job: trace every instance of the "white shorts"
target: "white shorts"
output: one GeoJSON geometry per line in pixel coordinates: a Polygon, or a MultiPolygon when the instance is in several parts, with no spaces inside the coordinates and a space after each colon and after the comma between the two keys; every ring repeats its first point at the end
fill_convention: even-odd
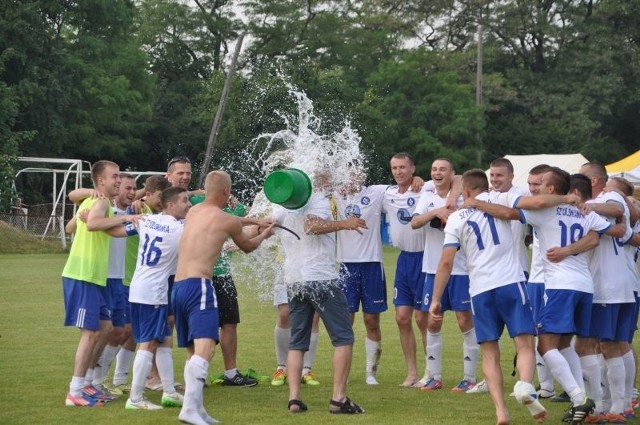
{"type": "Polygon", "coordinates": [[[287,285],[282,283],[276,283],[274,286],[274,299],[273,303],[274,307],[276,307],[282,304],[288,304],[287,285]]]}

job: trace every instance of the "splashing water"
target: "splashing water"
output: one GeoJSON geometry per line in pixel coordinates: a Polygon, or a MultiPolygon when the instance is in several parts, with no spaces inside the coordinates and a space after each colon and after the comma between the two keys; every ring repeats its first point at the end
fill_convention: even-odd
{"type": "MultiPolygon", "coordinates": [[[[287,84],[290,93],[296,100],[298,107],[297,123],[294,116],[290,118],[281,113],[275,112],[284,119],[286,128],[275,133],[263,134],[250,141],[246,158],[257,158],[255,165],[256,175],[265,176],[276,169],[287,168],[296,168],[305,172],[313,183],[317,174],[325,170],[331,170],[330,190],[346,185],[349,180],[349,169],[355,161],[362,165],[364,161],[360,151],[360,137],[347,121],[340,131],[323,135],[319,134],[321,123],[320,119],[314,115],[313,103],[304,92],[295,90],[291,85],[287,84]]],[[[263,242],[260,248],[249,255],[237,256],[233,269],[236,280],[247,284],[256,291],[260,299],[264,301],[273,299],[274,282],[283,282],[282,262],[284,257],[280,247],[279,229],[275,235],[263,242]]],[[[273,206],[266,198],[262,190],[256,195],[249,215],[257,217],[267,217],[271,215],[273,206]]]]}

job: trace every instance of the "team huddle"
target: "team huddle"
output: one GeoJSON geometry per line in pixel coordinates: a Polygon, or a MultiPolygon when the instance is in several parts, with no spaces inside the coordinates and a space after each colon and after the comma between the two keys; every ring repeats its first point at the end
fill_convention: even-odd
{"type": "Polygon", "coordinates": [[[364,186],[364,174],[354,161],[346,184],[333,185],[331,170],[324,167],[313,174],[313,193],[307,204],[296,211],[274,206],[272,216],[258,220],[230,210],[231,180],[223,171],[212,171],[206,178],[203,202],[192,207],[194,193],[188,191],[190,164],[185,157],[170,161],[166,177],[150,177],[137,196],[134,177],[120,173],[117,164],[102,160],[92,166],[93,189],[77,189],[69,197],[81,206],[67,229],[76,233],[63,274],[65,325],[81,329],[66,405],[96,407],[127,393],[126,409],[158,409],[173,406],[180,407],[179,420],[196,425],[217,422],[204,409],[203,390],[216,344],[220,341],[225,368],[222,384],[252,386],[258,382],[240,373],[235,365],[236,329],[239,319],[237,296],[228,267],[218,270],[230,246],[250,253],[273,234],[273,225],[285,226],[293,232],[280,233],[284,269],[273,299],[279,311],[274,337],[277,365],[271,385],[289,384],[289,411],[296,414],[309,409],[300,397],[300,384],[319,385],[311,370],[318,339],[318,318],[322,318],[333,345],[333,392],[328,411],[335,414],[361,414],[365,410],[346,395],[354,341],[353,320],[361,305],[365,328],[366,384],[377,386],[382,344],[379,315],[387,310],[387,287],[382,263],[381,216],[386,214],[391,242],[399,250],[394,283],[393,302],[407,373],[400,385],[428,392],[442,390],[443,312],[453,310],[463,337],[463,374],[452,392],[490,392],[498,424],[510,424],[504,397],[499,341],[505,326],[515,343],[517,380],[512,393],[538,423],[546,420],[546,410],[539,400],[555,396],[554,378],[572,403],[563,420],[569,423],[625,423],[634,413],[632,404],[636,367],[630,342],[636,329],[640,283],[636,263],[640,238],[639,207],[632,197],[633,186],[621,178],[609,178],[603,165],[588,162],[574,176],[556,167],[540,165],[529,170],[528,188],[513,187],[513,167],[506,158],[493,160],[489,173],[476,169],[457,176],[450,160],[443,158],[433,161],[429,183],[415,176],[415,164],[407,153],[393,155],[390,167],[396,184],[364,186]],[[172,343],[174,320],[178,346],[188,349],[183,386],[174,382],[172,343]],[[418,373],[414,319],[420,333],[425,361],[424,375],[418,373]],[[144,389],[162,388],[161,407],[144,398],[144,389]],[[483,382],[475,376],[480,347],[482,351],[483,382]],[[112,385],[104,384],[112,361],[116,360],[112,385]],[[533,385],[537,370],[539,390],[533,385]],[[132,365],[132,381],[126,383],[132,365]],[[531,263],[526,251],[531,244],[531,263]]]}

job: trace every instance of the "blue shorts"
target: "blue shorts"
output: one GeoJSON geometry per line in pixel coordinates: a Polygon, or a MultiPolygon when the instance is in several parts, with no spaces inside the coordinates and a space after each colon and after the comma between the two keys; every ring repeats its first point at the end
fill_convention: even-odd
{"type": "Polygon", "coordinates": [[[593,294],[573,290],[561,289],[545,289],[545,304],[540,311],[540,317],[537,325],[539,334],[551,333],[552,334],[574,334],[581,337],[588,337],[590,326],[593,294]]]}
{"type": "Polygon", "coordinates": [[[172,303],[172,295],[175,277],[175,275],[170,275],[168,279],[168,292],[167,296],[168,302],[168,316],[173,316],[174,314],[172,303]]]}
{"type": "Polygon", "coordinates": [[[131,313],[132,333],[136,343],[142,343],[156,340],[162,343],[164,339],[172,334],[167,317],[167,305],[152,305],[136,303],[131,303],[131,313]]]}
{"type": "Polygon", "coordinates": [[[386,281],[384,271],[383,264],[379,262],[364,262],[362,263],[342,263],[340,266],[340,285],[346,297],[350,313],[354,313],[359,311],[360,302],[362,304],[363,312],[374,314],[383,312],[387,310],[387,296],[386,281]]]}
{"type": "Polygon", "coordinates": [[[422,266],[423,252],[411,252],[401,251],[397,259],[396,272],[394,283],[394,305],[399,306],[410,306],[416,309],[420,309],[422,305],[423,290],[425,275],[422,271],[422,266]]]}
{"type": "Polygon", "coordinates": [[[172,300],[178,344],[179,347],[188,347],[193,345],[193,340],[203,338],[219,341],[219,319],[217,302],[214,288],[210,279],[202,278],[188,278],[177,282],[173,285],[172,300]]]}
{"type": "Polygon", "coordinates": [[[289,318],[291,325],[291,336],[289,342],[289,349],[307,351],[309,348],[313,316],[317,311],[326,328],[334,347],[350,345],[354,343],[354,333],[350,320],[348,307],[346,299],[337,280],[303,282],[291,284],[288,288],[288,296],[289,318]]]}
{"type": "Polygon", "coordinates": [[[630,333],[628,336],[628,342],[631,344],[633,341],[635,332],[638,328],[637,324],[640,316],[640,293],[634,291],[635,299],[634,315],[632,317],[630,333]]]}
{"type": "Polygon", "coordinates": [[[124,323],[127,324],[131,324],[131,305],[129,301],[130,286],[123,285],[122,288],[121,296],[123,300],[124,310],[124,323]]]}
{"type": "Polygon", "coordinates": [[[544,283],[539,283],[527,282],[527,290],[529,301],[531,305],[534,321],[535,323],[539,323],[540,316],[540,312],[544,304],[544,295],[545,287],[544,283]]]}
{"type": "MultiPolygon", "coordinates": [[[[589,336],[599,339],[601,341],[627,341],[632,332],[632,320],[635,316],[636,303],[600,304],[597,303],[592,305],[590,333],[589,336]]],[[[633,323],[634,328],[636,323],[633,323]]]]}
{"type": "MultiPolygon", "coordinates": [[[[471,299],[469,291],[469,275],[451,275],[447,285],[442,295],[441,302],[442,311],[471,311],[471,299]]],[[[423,296],[422,311],[428,311],[432,297],[435,280],[435,274],[427,274],[423,286],[423,296]]]]}
{"type": "Polygon", "coordinates": [[[523,334],[535,335],[535,324],[527,295],[525,282],[519,282],[500,287],[478,294],[472,298],[472,304],[473,320],[478,343],[500,340],[505,324],[511,338],[523,334]]]}
{"type": "Polygon", "coordinates": [[[62,277],[65,312],[64,326],[74,326],[83,329],[96,331],[100,329],[100,321],[111,320],[110,312],[100,290],[100,286],[95,284],[70,278],[62,277]]]}
{"type": "Polygon", "coordinates": [[[109,309],[111,312],[111,319],[114,327],[123,327],[125,322],[124,315],[124,305],[122,295],[123,279],[117,279],[107,278],[106,286],[101,288],[105,302],[107,302],[109,309]]]}

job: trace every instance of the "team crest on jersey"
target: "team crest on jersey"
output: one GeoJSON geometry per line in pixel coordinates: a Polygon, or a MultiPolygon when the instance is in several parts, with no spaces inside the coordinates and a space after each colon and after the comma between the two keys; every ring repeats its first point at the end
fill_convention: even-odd
{"type": "Polygon", "coordinates": [[[361,204],[365,205],[369,205],[370,203],[370,198],[366,196],[363,196],[361,199],[361,204]]]}
{"type": "Polygon", "coordinates": [[[348,217],[354,217],[359,218],[361,217],[361,213],[360,209],[357,205],[351,204],[345,208],[345,216],[348,217]]]}
{"type": "Polygon", "coordinates": [[[410,206],[410,207],[415,205],[415,199],[413,197],[409,197],[407,200],[407,205],[410,206]]]}
{"type": "Polygon", "coordinates": [[[427,208],[433,208],[434,207],[434,203],[432,201],[428,206],[427,208]]]}
{"type": "Polygon", "coordinates": [[[399,209],[397,213],[397,216],[398,220],[401,224],[405,225],[411,222],[412,216],[412,215],[408,210],[404,209],[399,209]]]}

